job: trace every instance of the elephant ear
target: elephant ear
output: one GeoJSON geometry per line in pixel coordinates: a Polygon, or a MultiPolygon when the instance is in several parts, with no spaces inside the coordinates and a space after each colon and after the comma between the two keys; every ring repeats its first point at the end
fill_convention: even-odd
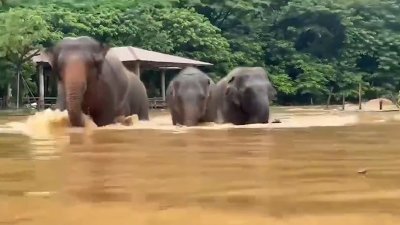
{"type": "Polygon", "coordinates": [[[225,90],[225,95],[234,105],[239,106],[240,106],[240,103],[238,89],[232,85],[228,84],[225,90]]]}
{"type": "Polygon", "coordinates": [[[48,60],[48,64],[49,63],[51,67],[51,71],[54,76],[55,76],[60,80],[61,80],[61,76],[59,75],[58,66],[58,56],[59,54],[56,48],[54,47],[49,47],[45,49],[43,53],[45,53],[44,54],[48,60]]]}
{"type": "Polygon", "coordinates": [[[110,49],[110,46],[104,43],[100,43],[100,53],[103,59],[105,58],[110,49]]]}
{"type": "Polygon", "coordinates": [[[210,97],[211,95],[212,89],[212,85],[211,87],[212,82],[211,79],[207,79],[207,97],[210,97]]]}
{"type": "Polygon", "coordinates": [[[96,66],[100,69],[104,61],[106,56],[110,49],[110,48],[107,44],[103,43],[99,43],[99,46],[97,50],[93,55],[94,62],[96,66]]]}
{"type": "Polygon", "coordinates": [[[177,96],[180,85],[179,81],[176,80],[172,82],[172,97],[175,98],[177,97],[175,96],[177,96]]]}
{"type": "Polygon", "coordinates": [[[54,47],[50,47],[46,48],[43,52],[45,56],[48,60],[48,62],[52,68],[56,66],[56,56],[54,47]]]}
{"type": "Polygon", "coordinates": [[[237,87],[234,85],[238,85],[237,84],[238,77],[234,76],[233,76],[228,80],[227,84],[228,83],[225,90],[225,95],[234,105],[239,106],[240,106],[239,91],[237,87]],[[237,82],[234,82],[235,81],[237,82]]]}

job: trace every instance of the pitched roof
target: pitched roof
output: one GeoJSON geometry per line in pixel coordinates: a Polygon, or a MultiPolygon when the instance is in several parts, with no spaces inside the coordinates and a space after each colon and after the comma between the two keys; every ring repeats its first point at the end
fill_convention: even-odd
{"type": "MultiPolygon", "coordinates": [[[[118,58],[123,62],[145,62],[148,64],[154,63],[161,67],[166,67],[187,65],[198,66],[211,66],[212,64],[210,63],[199,61],[177,56],[147,50],[135,47],[127,46],[123,47],[114,47],[110,49],[110,52],[118,58]]],[[[48,63],[48,59],[45,53],[43,51],[41,54],[33,57],[33,62],[38,63],[48,63]]]]}

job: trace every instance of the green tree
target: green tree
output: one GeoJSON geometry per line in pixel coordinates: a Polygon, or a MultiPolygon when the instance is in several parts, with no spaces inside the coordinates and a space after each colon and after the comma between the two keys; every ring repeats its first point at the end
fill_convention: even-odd
{"type": "Polygon", "coordinates": [[[329,96],[337,97],[332,101],[341,101],[343,96],[352,102],[358,99],[358,84],[362,85],[364,98],[389,97],[396,97],[400,88],[400,9],[398,0],[319,0],[223,0],[219,1],[205,0],[113,0],[90,0],[86,1],[70,0],[1,0],[0,5],[1,32],[0,37],[0,66],[2,73],[0,80],[0,88],[6,86],[15,76],[17,67],[24,68],[31,55],[32,51],[66,36],[88,35],[116,46],[130,45],[211,62],[216,65],[209,72],[217,79],[236,66],[265,66],[278,92],[278,102],[282,104],[300,104],[309,103],[311,98],[317,104],[324,103],[329,96]]]}
{"type": "Polygon", "coordinates": [[[156,12],[154,16],[156,20],[162,22],[163,31],[167,34],[169,40],[173,47],[173,53],[195,59],[207,61],[215,64],[217,72],[225,73],[233,67],[230,64],[230,50],[228,41],[222,35],[219,29],[211,25],[211,24],[204,16],[197,14],[194,10],[172,9],[163,9],[156,12]]]}
{"type": "Polygon", "coordinates": [[[2,32],[0,34],[0,61],[2,66],[5,70],[4,76],[2,76],[3,81],[1,82],[3,87],[9,84],[13,79],[21,75],[27,75],[27,80],[31,74],[24,73],[24,68],[31,67],[33,66],[31,62],[32,57],[38,54],[42,46],[41,43],[49,39],[54,34],[50,33],[48,24],[43,19],[37,11],[29,9],[22,9],[16,8],[0,14],[0,24],[2,32]]]}

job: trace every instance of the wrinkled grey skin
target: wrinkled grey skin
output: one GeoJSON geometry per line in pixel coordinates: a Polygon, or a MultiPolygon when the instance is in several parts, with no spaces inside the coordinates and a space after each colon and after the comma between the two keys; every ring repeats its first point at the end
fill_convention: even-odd
{"type": "Polygon", "coordinates": [[[167,96],[167,102],[172,118],[173,126],[178,124],[186,126],[194,126],[201,122],[212,122],[214,118],[210,113],[208,107],[211,90],[215,84],[208,76],[208,75],[196,68],[191,67],[187,67],[178,74],[170,83],[167,89],[166,98],[167,96]]]}
{"type": "Polygon", "coordinates": [[[58,74],[58,87],[57,108],[61,110],[67,109],[71,126],[76,127],[83,127],[84,123],[83,114],[89,115],[98,126],[103,126],[111,124],[119,117],[137,114],[140,120],[148,120],[148,100],[146,90],[143,84],[135,74],[127,70],[119,59],[108,52],[109,48],[89,37],[84,36],[76,38],[65,38],[52,48],[48,49],[46,53],[49,57],[53,72],[58,74]]]}
{"type": "Polygon", "coordinates": [[[269,107],[272,100],[275,100],[276,91],[269,80],[267,73],[262,67],[238,67],[230,72],[227,76],[220,80],[215,86],[212,93],[212,107],[216,116],[214,122],[219,123],[231,123],[236,125],[240,125],[260,123],[268,123],[270,114],[269,107]]]}

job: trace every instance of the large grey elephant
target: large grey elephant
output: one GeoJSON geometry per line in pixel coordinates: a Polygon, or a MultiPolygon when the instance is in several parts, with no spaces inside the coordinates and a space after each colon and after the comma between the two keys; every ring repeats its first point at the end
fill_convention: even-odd
{"type": "Polygon", "coordinates": [[[50,60],[53,72],[57,73],[58,81],[58,90],[57,107],[61,110],[67,109],[71,126],[78,127],[84,126],[83,113],[90,116],[98,126],[103,126],[111,124],[119,117],[128,116],[133,114],[137,114],[140,120],[148,120],[148,100],[146,90],[143,84],[135,74],[127,70],[120,60],[109,52],[109,48],[103,44],[90,37],[84,36],[74,38],[66,38],[57,43],[54,47],[48,49],[46,53],[50,60]]]}
{"type": "Polygon", "coordinates": [[[192,67],[187,67],[180,72],[170,83],[167,89],[167,102],[172,118],[172,122],[175,126],[178,124],[188,126],[192,126],[196,125],[200,122],[212,122],[214,117],[210,113],[208,106],[212,87],[213,87],[214,83],[208,76],[208,75],[196,68],[192,67]]]}
{"type": "Polygon", "coordinates": [[[214,121],[217,123],[231,123],[237,125],[241,125],[259,123],[269,123],[270,109],[269,109],[271,101],[275,99],[276,91],[269,80],[267,72],[261,67],[238,67],[233,70],[225,77],[218,82],[212,92],[212,102],[214,113],[216,116],[214,121]]]}

